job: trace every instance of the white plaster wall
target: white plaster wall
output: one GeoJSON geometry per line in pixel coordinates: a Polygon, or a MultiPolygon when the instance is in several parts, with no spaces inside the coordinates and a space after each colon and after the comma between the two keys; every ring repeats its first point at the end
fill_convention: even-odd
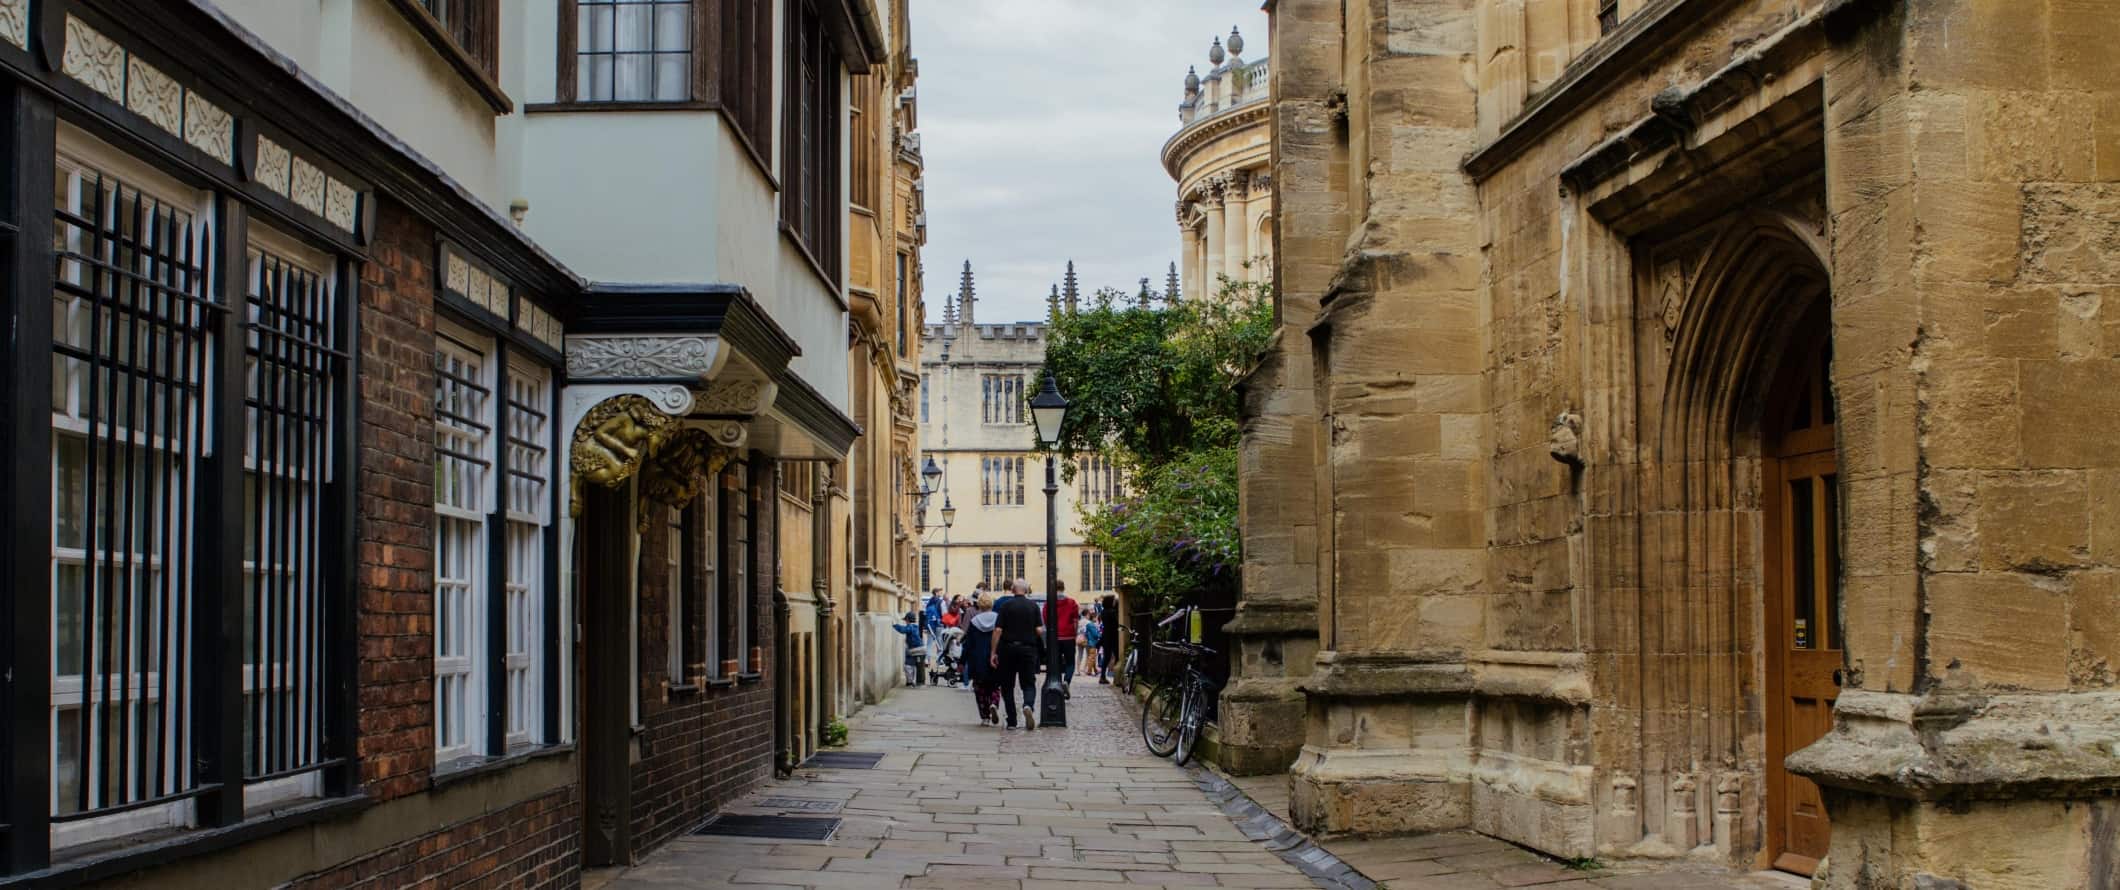
{"type": "MultiPolygon", "coordinates": [[[[440,166],[488,205],[504,213],[510,200],[499,162],[495,112],[395,9],[380,0],[216,0],[225,12],[425,157],[440,166]]],[[[504,19],[522,7],[519,3],[504,7],[504,19]]]]}

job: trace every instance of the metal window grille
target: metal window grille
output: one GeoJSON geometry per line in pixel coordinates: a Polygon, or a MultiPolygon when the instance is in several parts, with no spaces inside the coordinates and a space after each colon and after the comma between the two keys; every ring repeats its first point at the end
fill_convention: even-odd
{"type": "Polygon", "coordinates": [[[485,721],[481,645],[485,632],[486,520],[491,499],[492,389],[488,383],[488,359],[481,349],[444,334],[436,335],[436,501],[435,596],[436,710],[435,735],[438,760],[479,751],[485,721]]]}
{"type": "Polygon", "coordinates": [[[691,99],[692,0],[577,0],[577,98],[582,101],[682,101],[691,99]]]}
{"type": "Polygon", "coordinates": [[[332,389],[347,355],[330,347],[338,340],[331,324],[333,295],[327,270],[305,267],[284,256],[254,248],[249,251],[245,336],[244,627],[245,775],[252,779],[279,777],[315,768],[323,758],[326,625],[321,559],[328,534],[321,511],[331,462],[332,389]]]}
{"type": "Polygon", "coordinates": [[[56,287],[53,296],[53,647],[51,796],[54,819],[63,821],[175,800],[199,788],[192,754],[195,656],[187,636],[191,625],[198,473],[206,449],[211,355],[220,347],[211,333],[228,307],[215,303],[206,270],[212,235],[191,213],[88,165],[61,158],[55,206],[56,287]]]}
{"type": "Polygon", "coordinates": [[[674,684],[685,682],[683,636],[684,595],[687,589],[683,555],[686,548],[685,511],[672,507],[667,509],[666,578],[665,584],[666,606],[665,624],[667,643],[667,681],[674,684]]]}
{"type": "Polygon", "coordinates": [[[725,659],[721,620],[722,611],[717,583],[717,502],[714,493],[710,488],[694,506],[694,528],[688,532],[695,564],[696,584],[706,594],[694,600],[702,606],[693,616],[694,627],[686,629],[692,639],[703,640],[702,657],[704,675],[712,677],[718,672],[720,660],[725,659]]]}
{"type": "Polygon", "coordinates": [[[540,663],[545,641],[546,532],[551,522],[551,482],[553,471],[553,425],[548,412],[552,402],[550,373],[542,368],[518,365],[511,354],[506,392],[505,421],[508,477],[506,495],[507,523],[505,647],[503,664],[507,694],[506,741],[509,745],[537,742],[544,721],[544,671],[540,663]]]}

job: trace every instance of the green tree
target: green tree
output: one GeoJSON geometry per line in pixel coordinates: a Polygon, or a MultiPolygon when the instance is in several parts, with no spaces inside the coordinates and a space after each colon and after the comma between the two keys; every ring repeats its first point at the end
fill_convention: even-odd
{"type": "Polygon", "coordinates": [[[1190,594],[1236,590],[1240,551],[1237,522],[1238,381],[1264,351],[1275,328],[1265,286],[1224,280],[1217,298],[1147,306],[1113,289],[1098,292],[1087,307],[1058,317],[1049,333],[1045,366],[1071,403],[1057,448],[1072,473],[1076,456],[1100,454],[1126,471],[1126,495],[1101,504],[1082,506],[1087,543],[1107,552],[1121,578],[1153,609],[1167,608],[1190,594]]]}

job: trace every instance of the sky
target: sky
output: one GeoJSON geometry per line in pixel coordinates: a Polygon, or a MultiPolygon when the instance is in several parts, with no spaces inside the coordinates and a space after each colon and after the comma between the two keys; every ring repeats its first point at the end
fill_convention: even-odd
{"type": "Polygon", "coordinates": [[[1105,285],[1134,292],[1145,275],[1159,291],[1180,243],[1174,216],[1175,183],[1159,162],[1161,146],[1178,128],[1177,110],[1188,65],[1207,71],[1210,41],[1240,27],[1247,61],[1267,56],[1267,20],[1259,0],[911,0],[912,51],[920,66],[918,85],[928,236],[923,255],[927,320],[939,324],[946,300],[958,287],[963,260],[973,263],[979,322],[1043,320],[1047,293],[1073,259],[1085,293],[1105,285]]]}

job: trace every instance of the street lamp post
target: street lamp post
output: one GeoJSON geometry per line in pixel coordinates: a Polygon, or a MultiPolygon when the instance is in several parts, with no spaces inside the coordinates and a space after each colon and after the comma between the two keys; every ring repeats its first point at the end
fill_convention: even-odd
{"type": "Polygon", "coordinates": [[[1056,496],[1058,491],[1053,450],[1058,442],[1062,425],[1069,402],[1059,391],[1052,375],[1048,372],[1039,393],[1031,400],[1030,405],[1040,443],[1046,448],[1044,492],[1047,498],[1046,561],[1046,677],[1041,693],[1039,726],[1066,727],[1066,693],[1060,674],[1061,656],[1058,619],[1057,534],[1056,496]]]}

